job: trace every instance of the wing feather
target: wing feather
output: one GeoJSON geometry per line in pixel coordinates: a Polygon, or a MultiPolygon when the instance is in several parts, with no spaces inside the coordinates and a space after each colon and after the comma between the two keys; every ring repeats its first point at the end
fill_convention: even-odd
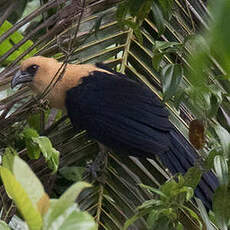
{"type": "MultiPolygon", "coordinates": [[[[83,78],[82,84],[69,90],[66,96],[66,105],[69,116],[73,125],[87,130],[90,137],[100,142],[109,147],[117,153],[139,157],[147,157],[155,159],[155,153],[165,166],[174,174],[179,172],[184,174],[194,163],[197,158],[197,154],[187,140],[176,129],[168,120],[168,112],[157,97],[149,88],[129,79],[124,75],[113,71],[106,67],[105,69],[111,72],[111,74],[97,71],[93,72],[90,76],[83,78]]],[[[196,196],[202,200],[207,208],[211,208],[211,203],[213,192],[219,184],[216,177],[211,171],[203,174],[202,178],[195,191],[196,196]]]]}
{"type": "Polygon", "coordinates": [[[120,76],[109,75],[106,73],[97,71],[88,77],[84,78],[82,84],[68,91],[66,101],[67,109],[72,123],[77,125],[87,130],[90,136],[107,145],[115,150],[126,153],[131,150],[139,152],[147,152],[151,154],[162,153],[168,150],[170,143],[166,133],[172,126],[168,119],[168,112],[155,96],[150,89],[141,85],[136,82],[120,76]]]}

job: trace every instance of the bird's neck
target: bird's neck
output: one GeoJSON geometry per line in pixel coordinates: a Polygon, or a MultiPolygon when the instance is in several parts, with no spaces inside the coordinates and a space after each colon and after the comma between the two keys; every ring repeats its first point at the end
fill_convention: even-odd
{"type": "MultiPolygon", "coordinates": [[[[68,64],[65,69],[63,76],[58,81],[54,87],[52,87],[48,95],[47,96],[48,101],[49,99],[50,106],[59,109],[65,109],[65,104],[66,92],[70,89],[77,86],[77,85],[81,84],[83,76],[84,77],[85,77],[89,76],[91,72],[96,71],[100,71],[109,72],[98,68],[94,65],[88,64],[76,65],[72,64],[68,64]]],[[[58,63],[60,64],[54,72],[53,70],[52,76],[55,76],[56,73],[61,66],[62,63],[58,63]]]]}

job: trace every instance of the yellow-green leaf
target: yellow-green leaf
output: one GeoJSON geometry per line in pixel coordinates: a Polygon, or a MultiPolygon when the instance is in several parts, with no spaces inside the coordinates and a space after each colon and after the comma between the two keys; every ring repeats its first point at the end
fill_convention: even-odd
{"type": "Polygon", "coordinates": [[[0,230],[10,230],[10,229],[7,224],[3,221],[0,220],[0,230]]]}
{"type": "Polygon", "coordinates": [[[45,193],[43,186],[40,181],[30,168],[22,159],[15,155],[14,160],[13,168],[12,172],[15,177],[15,178],[21,185],[24,189],[28,195],[33,205],[36,205],[45,193]]]}
{"type": "Polygon", "coordinates": [[[16,179],[9,169],[2,167],[0,167],[0,172],[3,183],[8,195],[12,198],[23,217],[27,223],[29,227],[30,230],[40,230],[42,226],[42,219],[40,214],[36,207],[33,204],[31,200],[26,192],[23,188],[22,186],[16,179]]]}
{"type": "Polygon", "coordinates": [[[48,163],[49,168],[50,168],[55,172],[57,171],[59,160],[59,153],[56,149],[52,147],[52,143],[50,142],[49,138],[48,138],[44,136],[38,136],[40,137],[36,137],[32,138],[33,141],[39,145],[40,149],[48,163]]]}
{"type": "Polygon", "coordinates": [[[66,211],[69,207],[73,205],[77,197],[84,188],[90,187],[90,184],[89,184],[85,182],[78,182],[73,185],[57,200],[53,203],[44,218],[44,229],[49,229],[49,228],[56,219],[66,211]]]}
{"type": "MultiPolygon", "coordinates": [[[[7,52],[16,44],[20,42],[23,38],[23,37],[20,33],[16,31],[7,38],[2,42],[0,44],[0,56],[4,55],[7,52]]],[[[30,39],[23,44],[16,50],[4,60],[2,64],[6,65],[7,64],[13,61],[19,56],[23,53],[34,44],[33,43],[30,39]]],[[[1,26],[0,29],[0,36],[8,31],[12,26],[12,24],[6,20],[1,26]]],[[[25,56],[25,59],[29,57],[34,55],[36,53],[36,49],[33,49],[30,53],[25,56]]]]}

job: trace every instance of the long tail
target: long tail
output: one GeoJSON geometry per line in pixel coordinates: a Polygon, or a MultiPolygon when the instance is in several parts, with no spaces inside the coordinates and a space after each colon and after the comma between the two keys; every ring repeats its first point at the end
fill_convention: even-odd
{"type": "MultiPolygon", "coordinates": [[[[159,156],[163,164],[169,169],[172,174],[179,173],[183,174],[191,167],[193,167],[196,160],[198,156],[197,155],[193,148],[185,138],[177,130],[173,130],[169,132],[169,136],[171,143],[170,151],[159,156]]],[[[203,174],[199,184],[195,191],[195,196],[202,200],[203,204],[205,205],[207,209],[212,209],[212,200],[213,194],[216,189],[219,185],[217,177],[215,176],[213,172],[210,171],[203,174]]]]}

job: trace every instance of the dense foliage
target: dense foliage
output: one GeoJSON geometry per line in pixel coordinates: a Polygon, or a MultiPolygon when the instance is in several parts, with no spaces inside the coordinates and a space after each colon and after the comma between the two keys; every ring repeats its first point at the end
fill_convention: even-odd
{"type": "MultiPolygon", "coordinates": [[[[229,106],[229,91],[230,87],[229,76],[229,16],[230,4],[228,0],[212,1],[208,2],[184,0],[128,0],[124,1],[112,0],[92,1],[37,0],[7,1],[0,2],[0,113],[0,149],[1,153],[15,151],[28,162],[44,185],[39,184],[41,191],[45,191],[52,197],[62,199],[64,191],[74,182],[82,180],[90,181],[93,186],[82,193],[78,198],[79,207],[89,212],[95,219],[100,229],[125,229],[132,223],[132,229],[203,229],[228,229],[229,221],[229,165],[228,161],[230,149],[229,106]],[[20,61],[32,55],[52,56],[64,62],[79,63],[105,62],[111,67],[138,81],[142,81],[156,93],[168,106],[171,121],[191,142],[197,150],[202,160],[186,174],[172,177],[157,160],[129,158],[123,158],[113,153],[108,153],[108,166],[102,183],[93,180],[84,169],[88,161],[94,158],[98,150],[97,145],[88,138],[84,130],[74,131],[65,115],[58,111],[48,109],[45,100],[32,97],[28,88],[21,88],[16,92],[9,89],[9,82],[20,61]],[[213,200],[213,211],[207,213],[201,202],[196,200],[196,208],[192,203],[193,192],[202,172],[211,168],[215,171],[220,183],[213,200]],[[57,170],[57,175],[52,173],[57,170]]],[[[32,192],[26,193],[28,188],[20,185],[24,183],[23,177],[16,179],[13,165],[19,162],[24,165],[22,169],[18,168],[19,176],[26,167],[18,157],[8,157],[10,160],[4,160],[0,172],[7,193],[14,201],[31,230],[34,223],[28,222],[26,210],[20,207],[20,199],[15,191],[20,188],[25,197],[32,192]],[[10,189],[6,181],[12,180],[10,189]]],[[[15,208],[1,185],[1,219],[8,223],[15,213],[15,208]]],[[[76,196],[70,199],[71,212],[78,209],[73,203],[76,196]]],[[[0,227],[8,229],[7,225],[1,222],[0,227]]],[[[39,222],[38,227],[43,220],[39,217],[35,219],[39,222]]],[[[87,213],[85,219],[92,221],[87,213]]],[[[38,215],[37,209],[30,208],[38,215]]],[[[9,226],[13,226],[14,217],[9,226]]],[[[34,200],[30,199],[31,208],[34,200]]]]}

